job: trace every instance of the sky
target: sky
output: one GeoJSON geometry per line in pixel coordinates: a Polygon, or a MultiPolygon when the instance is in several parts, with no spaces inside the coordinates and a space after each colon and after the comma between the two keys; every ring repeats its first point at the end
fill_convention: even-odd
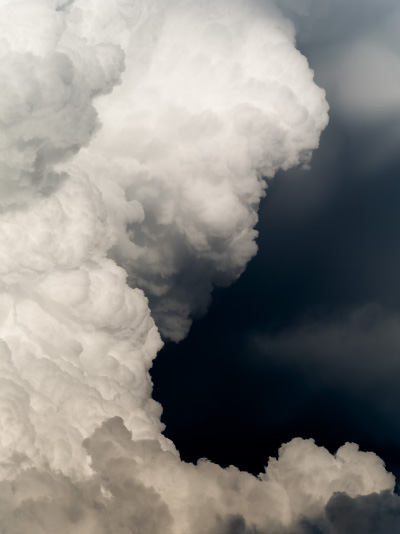
{"type": "Polygon", "coordinates": [[[1,0],[0,178],[0,532],[7,534],[390,534],[400,529],[400,499],[395,486],[400,477],[397,370],[400,310],[397,286],[399,211],[400,65],[398,28],[400,9],[394,0],[203,0],[1,0]]]}

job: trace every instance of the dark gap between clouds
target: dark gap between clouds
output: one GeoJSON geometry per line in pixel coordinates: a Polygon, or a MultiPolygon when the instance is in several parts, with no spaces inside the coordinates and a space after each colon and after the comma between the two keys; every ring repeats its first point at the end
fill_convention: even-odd
{"type": "Polygon", "coordinates": [[[261,359],[249,353],[252,337],[265,332],[284,332],[308,315],[328,322],[352,310],[372,303],[381,305],[390,313],[400,312],[400,288],[397,281],[400,268],[400,199],[399,160],[368,174],[357,171],[357,162],[371,139],[366,134],[363,146],[356,132],[349,132],[332,120],[314,156],[311,171],[294,170],[280,174],[271,182],[260,211],[258,253],[237,283],[226,289],[215,289],[211,306],[206,316],[195,321],[188,338],[179,344],[167,344],[156,359],[152,372],[155,397],[164,407],[165,434],[175,442],[184,460],[194,461],[203,456],[222,465],[232,464],[257,474],[271,455],[276,456],[279,445],[297,436],[310,437],[333,452],[346,441],[355,441],[365,450],[373,450],[387,462],[389,469],[400,472],[392,440],[386,438],[391,433],[390,420],[374,412],[372,401],[332,383],[321,388],[309,365],[290,365],[265,356],[261,359]]]}

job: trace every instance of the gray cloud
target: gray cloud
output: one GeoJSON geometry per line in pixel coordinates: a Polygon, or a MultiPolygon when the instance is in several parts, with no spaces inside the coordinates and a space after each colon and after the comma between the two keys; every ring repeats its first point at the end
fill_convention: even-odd
{"type": "Polygon", "coordinates": [[[398,359],[399,331],[400,319],[397,314],[386,311],[378,306],[372,305],[341,314],[337,317],[317,319],[311,317],[305,318],[296,325],[278,333],[263,335],[257,338],[256,345],[261,352],[272,358],[281,358],[287,362],[298,363],[309,368],[323,381],[345,386],[354,390],[366,390],[371,389],[384,391],[388,385],[393,384],[393,378],[399,365],[398,359]]]}
{"type": "Polygon", "coordinates": [[[346,1],[340,0],[312,1],[295,3],[290,0],[282,0],[277,3],[282,5],[288,13],[292,13],[297,26],[300,45],[305,47],[311,52],[313,64],[318,73],[318,80],[328,92],[330,103],[336,113],[343,121],[364,123],[389,120],[395,114],[399,121],[398,78],[399,49],[398,24],[400,13],[398,3],[392,0],[384,0],[380,2],[355,0],[346,1]]]}
{"type": "Polygon", "coordinates": [[[335,494],[329,501],[326,507],[326,515],[329,522],[332,526],[332,532],[340,534],[372,534],[378,532],[381,534],[391,534],[398,531],[400,527],[400,500],[399,496],[386,491],[381,493],[376,493],[366,496],[359,496],[355,498],[351,498],[347,495],[342,493],[335,494]]]}

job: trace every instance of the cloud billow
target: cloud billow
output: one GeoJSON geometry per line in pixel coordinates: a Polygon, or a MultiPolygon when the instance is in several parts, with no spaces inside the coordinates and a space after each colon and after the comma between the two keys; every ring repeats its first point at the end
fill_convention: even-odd
{"type": "Polygon", "coordinates": [[[320,130],[327,124],[327,106],[323,92],[314,83],[306,60],[295,48],[293,26],[268,3],[234,1],[213,3],[172,3],[158,15],[140,21],[126,49],[126,68],[121,86],[97,104],[104,128],[86,150],[81,151],[77,164],[88,170],[102,192],[117,234],[117,241],[111,252],[113,258],[127,270],[130,285],[141,287],[149,298],[153,315],[163,335],[177,341],[186,335],[192,318],[206,310],[214,284],[227,285],[239,276],[257,249],[255,242],[258,205],[266,187],[264,177],[272,177],[279,168],[285,169],[308,161],[312,149],[318,147],[320,130]]]}
{"type": "Polygon", "coordinates": [[[333,494],[345,492],[350,498],[382,491],[393,492],[394,480],[376,454],[360,452],[356,445],[346,444],[334,456],[310,440],[297,439],[285,445],[258,478],[232,467],[224,469],[204,459],[196,465],[182,463],[173,444],[162,435],[161,408],[151,397],[149,370],[162,342],[143,291],[150,297],[152,312],[163,334],[177,340],[186,334],[192,315],[205,310],[213,283],[227,284],[238,277],[255,251],[257,208],[265,189],[264,177],[272,177],[276,170],[307,162],[328,119],[324,92],[316,86],[305,58],[294,48],[294,28],[271,3],[172,1],[168,3],[112,0],[100,4],[94,1],[1,1],[3,13],[0,75],[4,89],[0,103],[1,180],[0,231],[0,383],[0,529],[11,534],[73,533],[147,533],[280,532],[305,518],[319,518],[326,507],[334,515],[333,494]]]}

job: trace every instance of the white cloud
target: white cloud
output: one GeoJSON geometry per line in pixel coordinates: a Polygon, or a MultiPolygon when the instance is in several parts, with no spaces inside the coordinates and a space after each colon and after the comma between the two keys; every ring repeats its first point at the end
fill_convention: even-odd
{"type": "Polygon", "coordinates": [[[257,479],[232,467],[226,470],[204,460],[197,466],[181,462],[175,448],[161,435],[160,406],[152,400],[148,369],[162,343],[141,287],[151,294],[156,316],[167,334],[179,339],[187,330],[190,313],[205,308],[212,283],[228,283],[238,276],[255,250],[256,209],[264,190],[263,176],[306,160],[327,121],[325,95],[314,83],[306,61],[294,48],[293,28],[273,7],[238,2],[170,2],[165,8],[157,2],[93,1],[1,1],[3,11],[0,116],[1,173],[0,263],[0,528],[12,534],[67,533],[209,533],[240,528],[277,530],[321,513],[335,490],[354,496],[393,488],[393,478],[373,453],[361,453],[349,443],[333,456],[310,441],[295,440],[281,449],[279,460],[270,461],[267,471],[257,479]],[[127,69],[120,90],[101,100],[121,79],[125,56],[127,69]],[[84,150],[98,129],[97,106],[104,126],[95,140],[84,150]],[[85,447],[93,462],[89,467],[85,447]]]}
{"type": "MultiPolygon", "coordinates": [[[[93,473],[89,479],[74,480],[50,469],[30,469],[22,471],[11,484],[6,481],[0,482],[0,528],[12,534],[27,532],[38,534],[56,531],[61,534],[94,532],[101,534],[123,534],[127,533],[154,534],[182,534],[189,532],[196,534],[231,533],[240,527],[242,532],[261,532],[278,533],[292,531],[306,517],[311,521],[324,513],[325,506],[335,492],[346,492],[349,498],[385,490],[391,493],[394,478],[385,471],[382,461],[372,453],[360,453],[356,445],[346,444],[334,456],[314,444],[312,440],[294,440],[281,448],[279,459],[271,459],[266,471],[257,478],[233,468],[224,469],[203,459],[198,465],[185,464],[174,454],[162,450],[158,442],[133,440],[120,419],[115,418],[104,423],[83,445],[90,456],[93,473]]],[[[330,502],[330,515],[334,514],[334,504],[330,502]]]]}
{"type": "Polygon", "coordinates": [[[148,370],[161,342],[142,291],[126,286],[126,272],[105,256],[115,240],[100,193],[83,172],[72,168],[69,174],[55,170],[55,166],[69,157],[90,140],[98,126],[97,113],[92,102],[96,96],[109,92],[120,79],[124,54],[119,45],[106,41],[99,43],[75,32],[75,25],[50,2],[3,2],[3,21],[1,74],[3,83],[0,117],[2,210],[0,214],[1,364],[0,418],[2,425],[0,447],[4,474],[14,466],[6,462],[17,453],[26,456],[26,466],[47,463],[66,472],[83,471],[87,459],[81,446],[82,439],[107,417],[120,414],[140,437],[160,437],[166,447],[173,447],[161,436],[160,407],[150,398],[151,386],[148,370]]]}
{"type": "Polygon", "coordinates": [[[311,53],[318,76],[319,83],[328,91],[329,101],[336,116],[347,123],[376,123],[393,120],[394,115],[399,122],[399,64],[400,60],[399,51],[398,25],[400,17],[398,2],[391,0],[306,0],[299,2],[291,0],[278,0],[278,4],[293,18],[300,32],[300,43],[311,53]]]}
{"type": "Polygon", "coordinates": [[[278,168],[286,168],[308,160],[311,149],[318,147],[320,131],[327,123],[327,107],[323,93],[314,84],[306,61],[293,46],[293,28],[270,5],[258,6],[252,2],[234,2],[173,3],[157,18],[145,18],[134,31],[128,46],[123,84],[108,97],[98,102],[103,128],[91,145],[79,155],[78,165],[87,170],[101,190],[119,236],[112,256],[128,271],[130,284],[144,289],[149,297],[153,314],[162,333],[178,341],[187,333],[192,315],[204,312],[208,304],[213,284],[228,284],[238,277],[256,251],[255,232],[258,205],[266,187],[262,177],[273,176],[278,168]],[[135,217],[139,202],[143,209],[143,221],[135,217]]]}

